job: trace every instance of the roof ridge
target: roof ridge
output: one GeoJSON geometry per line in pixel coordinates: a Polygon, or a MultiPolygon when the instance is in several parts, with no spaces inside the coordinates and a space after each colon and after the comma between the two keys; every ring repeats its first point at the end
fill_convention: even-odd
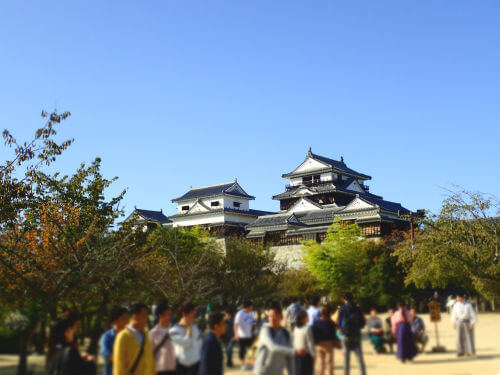
{"type": "Polygon", "coordinates": [[[163,213],[163,211],[161,210],[154,210],[146,209],[134,208],[135,211],[145,211],[152,212],[163,213]]]}
{"type": "Polygon", "coordinates": [[[198,187],[192,188],[191,186],[190,191],[194,190],[198,190],[207,188],[219,186],[233,184],[237,182],[235,181],[228,181],[230,182],[226,182],[217,184],[209,185],[198,187]]]}
{"type": "Polygon", "coordinates": [[[311,155],[313,158],[318,157],[333,161],[344,164],[345,166],[345,163],[344,162],[340,160],[336,160],[332,158],[317,154],[311,152],[311,155]]]}

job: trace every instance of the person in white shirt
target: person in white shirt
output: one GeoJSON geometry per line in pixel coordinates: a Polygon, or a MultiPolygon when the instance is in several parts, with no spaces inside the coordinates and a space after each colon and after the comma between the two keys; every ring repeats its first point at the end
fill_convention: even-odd
{"type": "Polygon", "coordinates": [[[193,323],[195,319],[195,306],[189,302],[182,305],[180,310],[181,314],[181,321],[170,329],[170,336],[174,345],[177,362],[176,367],[176,375],[197,375],[199,369],[201,346],[202,341],[200,331],[193,323]]]}
{"type": "Polygon", "coordinates": [[[176,363],[175,349],[170,336],[171,320],[171,310],[166,302],[160,302],[156,307],[156,311],[158,322],[153,329],[149,331],[149,338],[153,349],[153,353],[157,375],[175,375],[176,363]]]}
{"type": "Polygon", "coordinates": [[[251,367],[248,363],[247,365],[245,357],[248,348],[250,348],[253,342],[253,328],[255,325],[255,318],[252,309],[252,303],[249,301],[244,301],[242,308],[238,312],[235,317],[234,324],[235,340],[239,342],[239,357],[242,364],[242,370],[250,370],[251,367]]]}
{"type": "Polygon", "coordinates": [[[305,350],[305,355],[301,355],[295,354],[294,361],[295,359],[295,375],[313,375],[314,371],[314,359],[316,354],[315,347],[315,343],[313,338],[312,327],[307,325],[308,317],[307,313],[303,310],[298,312],[296,318],[295,327],[292,334],[293,340],[293,346],[295,350],[305,350]]]}
{"type": "Polygon", "coordinates": [[[312,326],[314,322],[314,321],[319,320],[321,316],[321,312],[319,308],[320,302],[320,298],[316,297],[312,297],[310,300],[310,305],[308,309],[307,308],[308,321],[307,325],[312,326]]]}
{"type": "Polygon", "coordinates": [[[451,313],[451,321],[456,331],[456,335],[457,355],[460,356],[466,355],[470,356],[475,355],[475,348],[473,334],[474,325],[477,323],[477,319],[476,314],[471,304],[465,301],[463,293],[458,293],[455,304],[453,306],[451,313]]]}

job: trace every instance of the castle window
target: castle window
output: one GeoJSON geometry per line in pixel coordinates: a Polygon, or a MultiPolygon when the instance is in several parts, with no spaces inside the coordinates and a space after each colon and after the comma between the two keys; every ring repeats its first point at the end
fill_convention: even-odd
{"type": "Polygon", "coordinates": [[[189,209],[189,205],[185,205],[187,206],[182,206],[181,209],[183,211],[188,211],[189,209]]]}
{"type": "Polygon", "coordinates": [[[211,202],[211,207],[215,207],[219,206],[220,201],[219,203],[219,201],[215,201],[211,202]]]}
{"type": "Polygon", "coordinates": [[[240,208],[241,204],[240,202],[233,202],[233,207],[238,208],[240,208]]]}

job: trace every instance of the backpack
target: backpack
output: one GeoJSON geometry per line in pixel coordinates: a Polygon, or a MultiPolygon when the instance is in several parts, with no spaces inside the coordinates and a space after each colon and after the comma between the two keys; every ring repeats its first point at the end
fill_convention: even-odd
{"type": "Polygon", "coordinates": [[[344,313],[342,325],[342,331],[344,336],[351,337],[358,337],[360,334],[360,332],[364,325],[364,320],[360,313],[359,309],[354,305],[350,305],[352,306],[347,305],[343,310],[344,313]]]}

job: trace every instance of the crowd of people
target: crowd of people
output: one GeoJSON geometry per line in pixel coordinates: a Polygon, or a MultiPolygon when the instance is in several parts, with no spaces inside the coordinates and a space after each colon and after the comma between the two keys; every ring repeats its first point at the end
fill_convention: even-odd
{"type": "MultiPolygon", "coordinates": [[[[197,307],[188,302],[180,306],[175,317],[172,308],[164,301],[154,305],[151,312],[146,304],[136,303],[127,308],[115,306],[110,313],[110,328],[101,335],[99,355],[104,359],[103,375],[223,375],[224,369],[234,367],[233,357],[234,347],[238,345],[239,364],[242,370],[252,370],[255,375],[281,375],[286,368],[288,375],[334,375],[334,353],[336,348],[342,350],[344,374],[349,374],[351,352],[356,356],[360,373],[366,375],[362,346],[362,332],[365,327],[370,341],[376,353],[393,352],[393,345],[397,345],[396,356],[403,362],[410,361],[419,353],[424,353],[428,338],[423,320],[418,316],[415,307],[409,310],[404,303],[400,303],[397,309],[389,309],[388,317],[383,321],[373,308],[367,318],[350,293],[345,293],[343,304],[334,312],[327,305],[320,305],[320,298],[313,298],[306,309],[297,301],[289,301],[283,314],[280,303],[272,302],[268,305],[264,319],[259,322],[250,301],[244,301],[236,313],[229,309],[224,312],[214,311],[208,306],[205,316],[208,330],[201,330],[196,323],[197,307]],[[148,329],[150,313],[154,315],[154,325],[148,329]]],[[[67,313],[51,328],[47,361],[47,375],[94,375],[96,371],[96,357],[80,354],[77,339],[78,319],[75,314],[67,313]]],[[[472,306],[460,293],[451,310],[451,319],[457,333],[457,355],[475,355],[474,328],[477,318],[472,306]]]]}

